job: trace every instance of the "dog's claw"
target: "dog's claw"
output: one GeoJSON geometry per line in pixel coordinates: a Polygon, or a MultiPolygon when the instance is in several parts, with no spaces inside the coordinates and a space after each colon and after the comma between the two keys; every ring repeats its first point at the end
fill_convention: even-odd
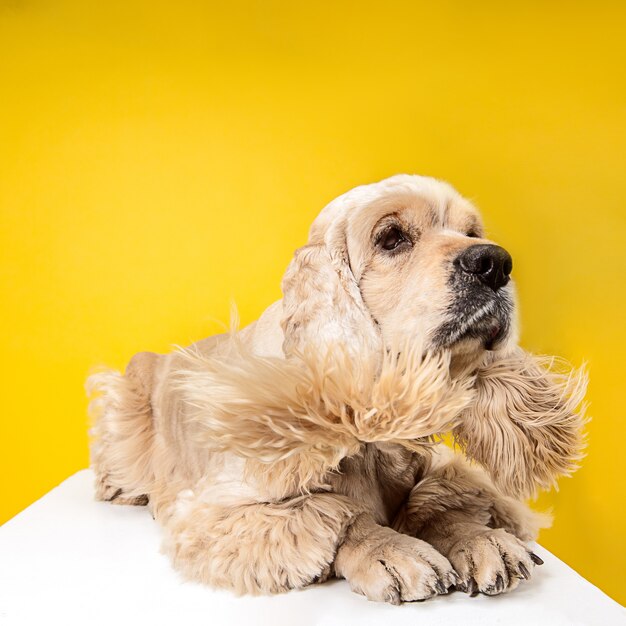
{"type": "Polygon", "coordinates": [[[505,587],[504,582],[504,580],[501,574],[498,574],[496,580],[495,587],[497,592],[499,593],[503,591],[505,587]]]}
{"type": "Polygon", "coordinates": [[[436,591],[440,594],[445,594],[447,593],[447,589],[445,585],[443,584],[441,580],[438,580],[435,585],[435,587],[436,591]]]}
{"type": "Polygon", "coordinates": [[[545,563],[544,562],[539,556],[532,552],[530,552],[529,555],[532,561],[537,565],[542,565],[545,563]]]}
{"type": "Polygon", "coordinates": [[[518,568],[523,577],[527,580],[530,578],[530,573],[524,563],[520,562],[519,561],[518,568]]]}
{"type": "Polygon", "coordinates": [[[123,489],[119,488],[108,498],[107,497],[107,501],[111,502],[118,498],[122,493],[122,490],[123,489]]]}
{"type": "Polygon", "coordinates": [[[398,606],[402,604],[400,594],[398,590],[394,588],[394,589],[389,590],[387,594],[386,601],[391,604],[398,606]]]}
{"type": "Polygon", "coordinates": [[[474,578],[470,578],[468,582],[467,589],[468,594],[469,593],[470,597],[474,597],[478,595],[479,589],[478,591],[478,586],[474,578]]]}

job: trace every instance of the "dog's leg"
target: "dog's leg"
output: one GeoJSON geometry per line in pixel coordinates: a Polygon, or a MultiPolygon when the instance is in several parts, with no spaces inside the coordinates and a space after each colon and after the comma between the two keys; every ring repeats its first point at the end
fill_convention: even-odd
{"type": "Polygon", "coordinates": [[[473,594],[478,592],[493,595],[514,589],[521,579],[529,579],[536,564],[541,564],[541,560],[524,543],[535,539],[539,528],[548,524],[547,517],[533,512],[521,502],[500,494],[491,483],[485,472],[469,466],[463,458],[440,449],[431,468],[412,490],[406,505],[394,523],[396,529],[428,542],[449,559],[461,579],[459,587],[473,594]]]}
{"type": "Polygon", "coordinates": [[[169,512],[165,512],[161,520],[165,529],[164,549],[184,576],[216,587],[229,588],[237,593],[265,594],[282,592],[326,579],[330,575],[336,552],[348,528],[360,511],[348,498],[330,493],[320,493],[296,497],[276,503],[261,503],[248,501],[237,504],[221,505],[205,493],[186,490],[181,493],[169,512]]]}
{"type": "Polygon", "coordinates": [[[297,497],[278,503],[249,503],[225,506],[216,505],[205,495],[188,490],[181,493],[169,513],[165,512],[162,520],[165,530],[164,548],[176,566],[186,577],[218,587],[229,588],[238,593],[277,593],[323,581],[333,574],[347,579],[354,590],[365,595],[370,599],[393,602],[420,600],[445,591],[458,580],[449,561],[423,541],[380,526],[358,505],[347,497],[330,493],[320,493],[297,497]]]}

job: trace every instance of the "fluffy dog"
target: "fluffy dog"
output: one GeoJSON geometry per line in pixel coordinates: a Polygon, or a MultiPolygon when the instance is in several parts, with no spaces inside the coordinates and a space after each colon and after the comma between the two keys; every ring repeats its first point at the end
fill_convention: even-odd
{"type": "Polygon", "coordinates": [[[336,577],[346,578],[353,590],[373,600],[395,603],[422,600],[454,588],[493,595],[514,589],[542,561],[526,547],[547,519],[531,511],[522,500],[574,470],[581,455],[585,374],[556,372],[553,361],[537,358],[518,348],[510,254],[485,238],[479,212],[450,186],[431,178],[402,175],[351,190],[330,203],[313,223],[307,245],[297,250],[282,282],[284,298],[270,306],[256,322],[237,332],[214,336],[166,356],[143,352],[133,357],[124,374],[109,370],[91,376],[92,456],[98,498],[118,503],[147,504],[163,527],[165,550],[186,577],[242,593],[275,593],[336,577]],[[457,445],[454,452],[436,437],[450,431],[457,445]]]}

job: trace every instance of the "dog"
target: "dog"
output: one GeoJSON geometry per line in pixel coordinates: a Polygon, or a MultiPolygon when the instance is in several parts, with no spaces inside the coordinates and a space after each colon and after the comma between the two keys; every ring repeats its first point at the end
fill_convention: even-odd
{"type": "Polygon", "coordinates": [[[211,337],[167,355],[144,352],[132,357],[124,374],[106,369],[90,376],[91,452],[97,499],[127,504],[147,504],[164,530],[164,550],[185,577],[238,593],[265,594],[300,588],[334,577],[346,578],[352,590],[372,600],[398,603],[423,600],[453,590],[494,595],[513,590],[543,562],[527,546],[550,519],[531,510],[523,501],[576,469],[582,455],[586,373],[563,368],[557,361],[534,356],[519,348],[511,257],[507,251],[486,238],[479,211],[448,184],[429,177],[399,175],[349,191],[328,204],[312,224],[307,245],[297,250],[282,280],[283,297],[246,328],[211,337]],[[451,432],[453,446],[441,438],[451,432]]]}

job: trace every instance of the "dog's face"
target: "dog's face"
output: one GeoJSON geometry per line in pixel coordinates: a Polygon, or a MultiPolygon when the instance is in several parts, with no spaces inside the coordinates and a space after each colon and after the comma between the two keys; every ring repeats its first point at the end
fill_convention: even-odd
{"type": "Polygon", "coordinates": [[[380,197],[346,215],[347,250],[350,263],[366,306],[379,326],[386,345],[412,339],[421,340],[426,349],[452,348],[453,353],[470,355],[502,347],[510,339],[514,339],[514,296],[510,278],[512,259],[504,249],[485,239],[480,215],[472,205],[443,183],[411,177],[396,185],[380,189],[380,197]]]}
{"type": "MultiPolygon", "coordinates": [[[[450,349],[455,356],[473,360],[488,350],[502,349],[516,342],[514,294],[510,278],[512,260],[504,249],[485,239],[482,221],[476,209],[448,185],[434,179],[415,176],[396,176],[377,183],[356,188],[333,201],[324,209],[312,226],[309,247],[323,246],[340,277],[340,287],[349,293],[355,305],[364,309],[360,317],[351,314],[345,302],[343,312],[336,295],[328,297],[339,306],[331,305],[325,314],[337,325],[343,320],[349,326],[363,326],[367,317],[382,341],[382,347],[389,349],[408,343],[420,343],[425,350],[450,349]]],[[[315,300],[324,286],[323,272],[319,272],[317,293],[300,294],[315,300]]],[[[315,326],[318,341],[327,335],[320,319],[315,326]]],[[[323,316],[324,304],[317,303],[318,317],[323,316]]]]}

